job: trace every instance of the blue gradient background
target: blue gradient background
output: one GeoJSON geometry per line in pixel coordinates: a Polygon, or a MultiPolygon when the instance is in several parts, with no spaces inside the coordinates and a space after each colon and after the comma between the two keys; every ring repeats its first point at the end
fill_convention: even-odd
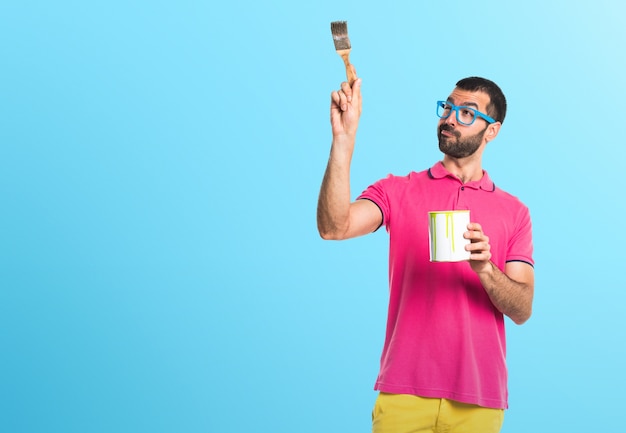
{"type": "Polygon", "coordinates": [[[508,321],[510,401],[503,432],[608,431],[620,424],[625,373],[624,288],[624,113],[619,110],[626,96],[624,73],[624,7],[620,1],[432,2],[310,2],[100,1],[23,1],[0,4],[0,192],[2,200],[0,240],[0,430],[6,432],[369,432],[376,376],[386,317],[387,235],[383,232],[344,243],[322,242],[315,229],[316,200],[330,145],[329,94],[344,78],[342,64],[333,47],[329,22],[348,19],[353,61],[363,81],[364,107],[352,172],[353,196],[382,176],[427,168],[440,158],[436,143],[435,100],[446,97],[460,77],[479,74],[499,82],[509,99],[510,111],[499,137],[487,148],[484,164],[497,185],[519,196],[531,209],[535,233],[536,289],[534,317],[520,328],[508,321]]]}

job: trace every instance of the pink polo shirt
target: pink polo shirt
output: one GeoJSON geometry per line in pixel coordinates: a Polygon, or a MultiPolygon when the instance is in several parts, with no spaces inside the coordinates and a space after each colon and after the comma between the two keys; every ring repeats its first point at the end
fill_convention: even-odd
{"type": "Polygon", "coordinates": [[[476,275],[467,262],[433,263],[429,261],[428,211],[469,209],[471,222],[479,222],[490,241],[493,262],[502,271],[507,261],[523,261],[533,265],[532,252],[531,219],[527,207],[515,197],[496,187],[485,171],[481,180],[464,184],[445,169],[440,161],[428,170],[403,176],[390,175],[367,188],[358,199],[370,199],[379,206],[383,215],[383,222],[390,236],[389,261],[390,293],[386,336],[381,358],[381,365],[375,388],[382,392],[417,395],[425,397],[444,398],[491,408],[508,408],[505,328],[503,315],[494,307],[476,275]]]}

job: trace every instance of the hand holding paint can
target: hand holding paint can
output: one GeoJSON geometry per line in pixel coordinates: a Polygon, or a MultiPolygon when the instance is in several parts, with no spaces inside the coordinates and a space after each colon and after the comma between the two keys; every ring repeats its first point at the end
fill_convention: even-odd
{"type": "Polygon", "coordinates": [[[470,256],[470,252],[465,250],[465,246],[471,242],[462,235],[467,231],[467,227],[470,221],[470,210],[455,210],[453,211],[434,211],[428,212],[429,216],[429,230],[430,262],[455,262],[469,260],[470,256]]]}

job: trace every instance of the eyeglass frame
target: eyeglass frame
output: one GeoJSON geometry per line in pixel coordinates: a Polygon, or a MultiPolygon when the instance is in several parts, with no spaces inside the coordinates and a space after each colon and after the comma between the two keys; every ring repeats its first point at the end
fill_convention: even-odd
{"type": "Polygon", "coordinates": [[[496,123],[496,120],[486,114],[479,111],[471,107],[467,106],[457,106],[453,104],[448,101],[437,101],[437,113],[438,117],[442,119],[446,119],[450,117],[453,111],[456,111],[456,118],[459,123],[463,125],[468,126],[472,125],[475,121],[477,117],[482,118],[490,124],[496,123]],[[471,123],[467,123],[463,122],[459,119],[459,109],[467,109],[472,111],[475,115],[471,123]],[[440,106],[445,109],[445,105],[450,105],[450,113],[446,116],[439,116],[438,111],[440,106]]]}

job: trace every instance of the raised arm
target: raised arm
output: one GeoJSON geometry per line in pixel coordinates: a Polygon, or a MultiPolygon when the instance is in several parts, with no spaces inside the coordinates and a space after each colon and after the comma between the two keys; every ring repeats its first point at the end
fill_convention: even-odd
{"type": "Polygon", "coordinates": [[[332,142],[329,160],[323,180],[318,201],[317,216],[318,231],[323,239],[343,240],[373,232],[380,225],[382,217],[380,210],[375,204],[367,200],[359,200],[351,203],[350,190],[350,166],[355,144],[357,130],[362,107],[361,92],[361,78],[354,82],[352,89],[347,82],[342,83],[340,91],[331,92],[331,104],[330,109],[332,133],[332,142]]]}

